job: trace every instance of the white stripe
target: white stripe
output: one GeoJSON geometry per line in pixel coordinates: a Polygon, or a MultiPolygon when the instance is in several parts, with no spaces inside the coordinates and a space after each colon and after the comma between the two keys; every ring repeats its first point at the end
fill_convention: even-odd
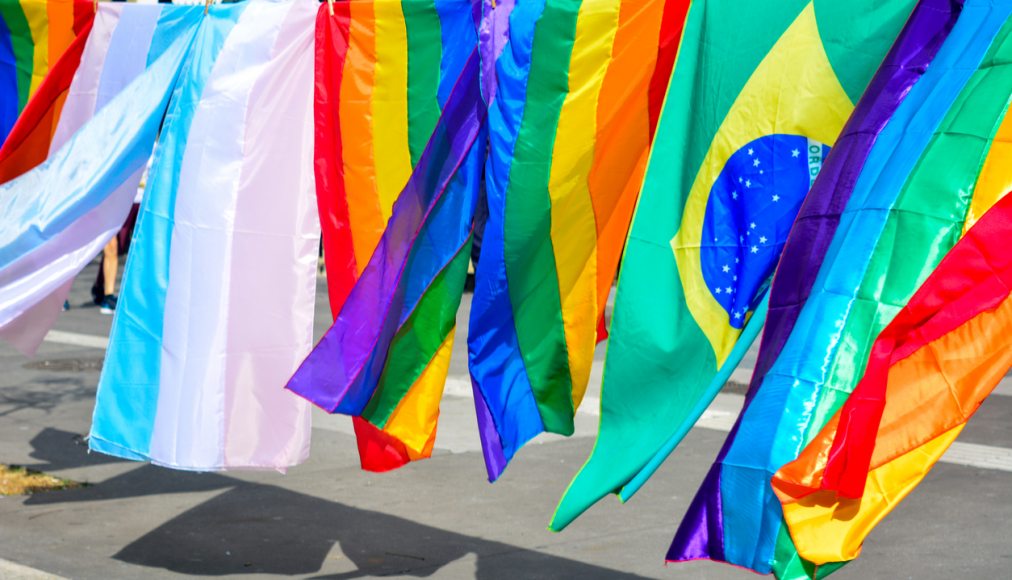
{"type": "Polygon", "coordinates": [[[105,349],[108,347],[108,338],[106,337],[83,334],[55,330],[51,330],[45,337],[45,341],[54,343],[92,348],[105,349]]]}
{"type": "Polygon", "coordinates": [[[998,386],[994,390],[992,394],[1002,396],[1012,396],[1012,378],[1007,377],[1000,382],[998,386]]]}
{"type": "Polygon", "coordinates": [[[942,462],[979,468],[1012,472],[1012,449],[977,444],[954,442],[940,460],[942,462]]]}
{"type": "Polygon", "coordinates": [[[47,573],[40,570],[19,564],[0,558],[0,577],[10,580],[61,580],[63,577],[47,573]]]}

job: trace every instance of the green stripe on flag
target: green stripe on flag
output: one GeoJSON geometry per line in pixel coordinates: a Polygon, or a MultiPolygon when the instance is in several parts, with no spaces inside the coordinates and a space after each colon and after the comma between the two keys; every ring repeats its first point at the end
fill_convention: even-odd
{"type": "Polygon", "coordinates": [[[29,94],[32,77],[34,70],[34,54],[35,46],[27,19],[18,0],[0,0],[0,18],[3,18],[10,33],[10,39],[16,62],[17,76],[17,85],[19,105],[19,112],[25,107],[29,98],[29,94]]]}
{"type": "Polygon", "coordinates": [[[440,75],[441,51],[441,23],[433,0],[415,1],[415,0],[402,1],[402,7],[406,29],[408,56],[408,138],[412,167],[416,166],[437,124],[440,114],[438,99],[438,90],[440,75]]]}
{"type": "Polygon", "coordinates": [[[551,157],[562,107],[568,92],[568,70],[575,37],[580,1],[576,0],[547,1],[535,30],[527,90],[527,103],[514,151],[506,197],[505,258],[510,297],[514,310],[517,337],[532,388],[546,431],[568,435],[573,432],[572,385],[563,322],[561,301],[551,233],[551,208],[549,185],[552,163],[551,157]]]}
{"type": "Polygon", "coordinates": [[[363,412],[362,417],[380,428],[384,427],[392,414],[408,392],[422,374],[440,347],[454,327],[457,312],[462,294],[470,257],[471,241],[470,237],[453,259],[437,276],[403,326],[399,329],[392,342],[384,369],[372,398],[363,412]]]}

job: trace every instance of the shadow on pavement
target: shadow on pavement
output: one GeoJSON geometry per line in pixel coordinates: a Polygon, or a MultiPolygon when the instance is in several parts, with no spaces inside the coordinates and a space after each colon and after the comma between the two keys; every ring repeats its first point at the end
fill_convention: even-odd
{"type": "Polygon", "coordinates": [[[29,456],[42,462],[26,465],[27,468],[39,471],[61,470],[80,467],[124,462],[122,460],[106,455],[89,453],[86,442],[80,434],[53,428],[45,428],[36,435],[30,442],[33,449],[29,456]]]}
{"type": "Polygon", "coordinates": [[[30,410],[37,410],[49,413],[61,405],[93,398],[95,390],[93,384],[82,377],[47,377],[34,379],[35,387],[4,387],[0,392],[0,417],[11,415],[21,411],[30,410]]]}
{"type": "MultiPolygon", "coordinates": [[[[471,554],[476,555],[475,577],[485,580],[526,578],[639,578],[632,575],[473,536],[455,533],[379,512],[356,508],[270,485],[257,484],[222,475],[174,471],[143,464],[137,468],[88,487],[32,496],[25,503],[35,505],[102,501],[222,489],[227,491],[177,516],[122,548],[112,557],[123,562],[192,575],[259,574],[309,575],[318,573],[327,562],[327,570],[348,569],[341,573],[317,578],[357,578],[398,574],[419,577],[435,576],[445,566],[471,554]]],[[[31,468],[56,469],[119,461],[99,454],[89,454],[72,433],[46,428],[33,439],[33,457],[45,461],[31,468]]]]}
{"type": "Polygon", "coordinates": [[[239,484],[233,489],[178,516],[121,550],[113,557],[134,564],[163,568],[184,574],[213,575],[244,573],[293,574],[311,574],[319,570],[336,543],[353,570],[326,578],[356,578],[396,574],[423,577],[433,576],[444,566],[470,554],[477,555],[476,578],[634,578],[629,575],[492,541],[438,529],[398,517],[327,501],[268,485],[239,484]]]}

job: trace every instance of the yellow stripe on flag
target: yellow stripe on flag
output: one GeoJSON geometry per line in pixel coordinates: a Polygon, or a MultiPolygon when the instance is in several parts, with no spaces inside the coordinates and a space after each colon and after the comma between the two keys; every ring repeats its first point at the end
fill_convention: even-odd
{"type": "Polygon", "coordinates": [[[553,150],[549,189],[551,204],[551,237],[555,258],[566,343],[573,390],[572,395],[574,409],[579,406],[588,384],[596,339],[596,261],[597,227],[588,182],[594,159],[598,100],[609,62],[618,20],[620,4],[618,0],[603,2],[585,3],[580,9],[569,68],[568,93],[561,110],[553,150]]]}
{"type": "Polygon", "coordinates": [[[404,188],[412,171],[408,131],[408,73],[407,32],[400,0],[380,0],[375,2],[376,28],[376,59],[375,86],[372,105],[373,139],[377,189],[384,223],[389,219],[394,201],[404,188]]]}

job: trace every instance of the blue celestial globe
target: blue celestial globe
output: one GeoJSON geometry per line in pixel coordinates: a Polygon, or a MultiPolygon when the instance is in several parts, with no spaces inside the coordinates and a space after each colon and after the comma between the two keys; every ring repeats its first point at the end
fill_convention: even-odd
{"type": "Polygon", "coordinates": [[[734,153],[723,168],[710,192],[705,212],[700,251],[703,278],[711,294],[727,313],[729,325],[741,329],[746,321],[746,314],[755,308],[764,288],[768,284],[791,227],[803,201],[820,170],[829,151],[828,146],[802,136],[777,134],[762,137],[749,143],[734,153]]]}

